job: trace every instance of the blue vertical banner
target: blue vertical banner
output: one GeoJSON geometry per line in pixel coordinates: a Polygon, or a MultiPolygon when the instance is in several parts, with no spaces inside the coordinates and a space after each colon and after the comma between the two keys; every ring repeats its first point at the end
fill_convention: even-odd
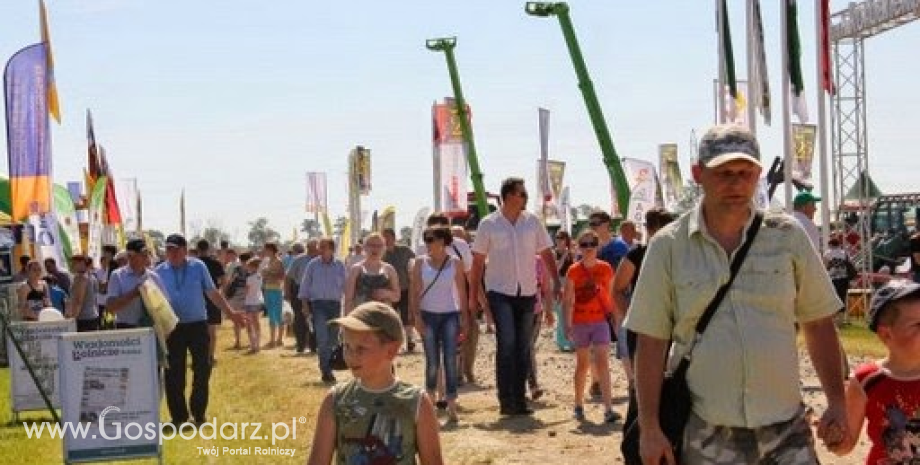
{"type": "Polygon", "coordinates": [[[6,108],[7,138],[9,161],[11,216],[14,222],[22,221],[32,214],[44,214],[52,211],[51,192],[51,145],[47,95],[48,76],[47,59],[47,48],[43,42],[23,48],[8,61],[4,74],[4,84],[6,108]]]}

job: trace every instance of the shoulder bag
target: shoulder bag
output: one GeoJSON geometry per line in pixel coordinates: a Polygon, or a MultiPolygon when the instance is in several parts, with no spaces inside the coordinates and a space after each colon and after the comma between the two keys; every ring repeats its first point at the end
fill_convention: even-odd
{"type": "MultiPolygon", "coordinates": [[[[747,232],[745,241],[734,257],[730,266],[730,276],[728,281],[720,287],[696,324],[694,340],[674,371],[665,373],[661,389],[659,408],[659,422],[661,429],[670,442],[675,458],[680,461],[684,429],[692,409],[692,398],[686,378],[693,348],[699,340],[738,273],[761,225],[763,218],[762,213],[758,212],[747,232]]],[[[642,465],[639,452],[640,434],[638,415],[633,418],[627,418],[623,429],[624,433],[621,445],[621,451],[627,465],[642,465]]],[[[673,350],[674,341],[670,341],[673,350]]]]}

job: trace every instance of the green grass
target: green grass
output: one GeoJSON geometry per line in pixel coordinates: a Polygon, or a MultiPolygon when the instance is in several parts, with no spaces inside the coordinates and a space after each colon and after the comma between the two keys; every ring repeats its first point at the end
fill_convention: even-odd
{"type": "Polygon", "coordinates": [[[867,328],[865,320],[851,320],[851,324],[845,326],[839,329],[841,340],[847,354],[851,356],[858,357],[883,358],[886,353],[885,347],[879,340],[875,334],[867,328]]]}
{"type": "MultiPolygon", "coordinates": [[[[164,441],[163,454],[165,463],[174,464],[227,463],[266,463],[301,464],[305,462],[315,423],[315,417],[318,407],[328,388],[317,382],[319,378],[315,357],[296,358],[289,356],[294,352],[287,349],[274,349],[255,356],[244,356],[240,352],[223,350],[233,342],[229,327],[221,332],[218,347],[218,363],[212,374],[208,414],[210,422],[215,415],[219,423],[237,423],[240,432],[242,423],[262,422],[258,435],[270,435],[268,440],[245,439],[225,440],[218,434],[215,440],[177,438],[164,441]],[[254,453],[255,447],[296,449],[295,457],[263,456],[226,456],[222,454],[216,459],[199,454],[198,447],[213,447],[248,448],[254,453]],[[272,422],[284,422],[290,427],[293,418],[297,418],[296,438],[277,440],[274,447],[270,438],[272,422]]],[[[62,463],[62,439],[52,439],[46,434],[40,439],[28,438],[22,423],[14,423],[10,407],[9,368],[2,368],[0,372],[0,464],[41,464],[62,463]]],[[[51,421],[51,415],[46,412],[26,412],[20,415],[20,421],[51,421]]],[[[168,410],[164,400],[161,404],[161,422],[169,421],[168,410]]],[[[144,461],[128,461],[116,463],[152,463],[153,459],[144,461]]],[[[252,436],[252,427],[248,427],[246,436],[252,436]]],[[[205,434],[210,436],[210,428],[205,428],[205,434]]]]}

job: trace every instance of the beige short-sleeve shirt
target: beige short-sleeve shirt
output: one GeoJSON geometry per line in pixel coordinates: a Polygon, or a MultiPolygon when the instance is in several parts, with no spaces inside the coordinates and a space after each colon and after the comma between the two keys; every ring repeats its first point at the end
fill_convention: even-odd
{"type": "MultiPolygon", "coordinates": [[[[693,411],[708,423],[725,426],[753,428],[787,420],[796,412],[801,402],[795,325],[830,316],[842,307],[821,260],[802,227],[789,215],[768,213],[737,277],[694,350],[688,372],[688,382],[694,397],[693,411]]],[[[673,339],[678,344],[676,351],[683,354],[693,337],[696,323],[717,290],[730,276],[730,257],[708,233],[699,206],[657,233],[649,245],[625,323],[633,331],[660,339],[673,339]]]]}

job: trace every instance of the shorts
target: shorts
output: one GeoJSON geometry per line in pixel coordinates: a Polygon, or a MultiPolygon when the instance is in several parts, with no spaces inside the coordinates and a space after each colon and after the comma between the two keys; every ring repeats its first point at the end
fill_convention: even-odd
{"type": "Polygon", "coordinates": [[[572,329],[572,340],[573,346],[577,349],[584,349],[592,346],[605,345],[610,345],[611,339],[609,324],[605,321],[599,321],[601,322],[573,324],[572,329]]]}
{"type": "Polygon", "coordinates": [[[741,428],[713,425],[709,424],[693,413],[689,416],[684,435],[684,447],[680,463],[692,465],[703,464],[773,463],[790,464],[818,464],[815,448],[815,442],[809,422],[809,411],[803,404],[790,420],[755,428],[741,428]]]}
{"type": "Polygon", "coordinates": [[[402,290],[400,294],[400,299],[396,305],[396,309],[400,316],[403,326],[408,326],[412,325],[412,319],[409,313],[409,290],[402,290]]]}
{"type": "Polygon", "coordinates": [[[219,308],[211,305],[206,305],[207,319],[207,325],[220,325],[222,322],[222,314],[219,308]]]}

